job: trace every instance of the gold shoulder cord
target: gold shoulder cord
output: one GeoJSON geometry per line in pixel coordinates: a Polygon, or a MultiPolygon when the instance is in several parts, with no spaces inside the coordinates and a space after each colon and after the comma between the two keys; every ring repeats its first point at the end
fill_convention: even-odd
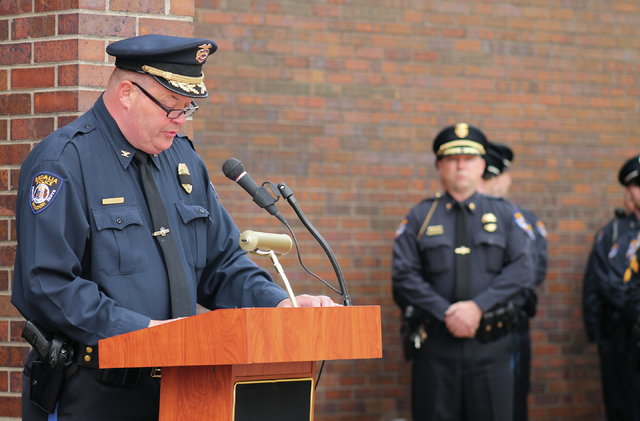
{"type": "Polygon", "coordinates": [[[434,200],[434,201],[430,209],[420,230],[416,238],[417,241],[421,241],[420,240],[426,229],[434,212],[436,208],[440,198],[439,197],[434,200]]]}

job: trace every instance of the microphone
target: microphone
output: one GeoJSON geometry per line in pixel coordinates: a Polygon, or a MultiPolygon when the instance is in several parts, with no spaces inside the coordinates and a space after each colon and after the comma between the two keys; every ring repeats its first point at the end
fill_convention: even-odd
{"type": "Polygon", "coordinates": [[[258,186],[247,172],[242,162],[234,158],[230,158],[223,163],[222,171],[226,177],[240,185],[253,199],[253,200],[257,205],[266,210],[272,215],[279,219],[283,224],[287,225],[287,221],[280,213],[278,209],[275,205],[275,200],[271,194],[262,186],[258,186]]]}
{"type": "Polygon", "coordinates": [[[260,251],[265,252],[272,251],[278,255],[286,255],[291,249],[293,244],[291,238],[285,234],[277,234],[258,232],[247,230],[240,235],[239,240],[240,247],[244,250],[249,252],[260,251]]]}

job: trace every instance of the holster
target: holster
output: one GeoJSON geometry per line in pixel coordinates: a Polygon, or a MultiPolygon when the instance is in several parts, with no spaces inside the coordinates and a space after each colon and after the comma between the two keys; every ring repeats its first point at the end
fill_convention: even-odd
{"type": "Polygon", "coordinates": [[[63,388],[65,379],[75,370],[76,366],[72,366],[73,356],[73,351],[71,346],[69,346],[66,336],[62,335],[54,335],[49,353],[33,362],[31,367],[30,400],[37,406],[47,413],[53,413],[55,409],[63,388]]]}
{"type": "Polygon", "coordinates": [[[525,289],[524,294],[525,298],[525,302],[522,308],[526,314],[528,318],[534,318],[537,310],[538,297],[536,292],[532,289],[525,289]]]}
{"type": "Polygon", "coordinates": [[[419,349],[426,338],[424,328],[421,323],[421,319],[420,312],[410,305],[408,305],[402,315],[401,322],[401,332],[404,357],[406,361],[412,360],[417,349],[419,349]]]}

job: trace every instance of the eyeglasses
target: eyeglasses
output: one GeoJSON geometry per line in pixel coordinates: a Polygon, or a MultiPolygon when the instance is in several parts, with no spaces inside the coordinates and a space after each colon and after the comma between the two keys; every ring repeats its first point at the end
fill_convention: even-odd
{"type": "Polygon", "coordinates": [[[138,84],[135,82],[131,81],[131,83],[140,89],[143,93],[163,110],[166,114],[167,118],[172,119],[179,118],[183,113],[187,117],[192,116],[200,107],[192,100],[189,108],[181,109],[171,109],[167,107],[159,101],[138,84]]]}

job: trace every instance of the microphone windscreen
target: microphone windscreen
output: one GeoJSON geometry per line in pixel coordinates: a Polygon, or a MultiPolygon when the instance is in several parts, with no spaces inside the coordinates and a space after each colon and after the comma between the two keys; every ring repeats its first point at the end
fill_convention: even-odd
{"type": "Polygon", "coordinates": [[[244,166],[241,161],[235,158],[230,158],[225,161],[223,165],[222,170],[225,176],[235,182],[237,179],[245,170],[244,166]]]}

